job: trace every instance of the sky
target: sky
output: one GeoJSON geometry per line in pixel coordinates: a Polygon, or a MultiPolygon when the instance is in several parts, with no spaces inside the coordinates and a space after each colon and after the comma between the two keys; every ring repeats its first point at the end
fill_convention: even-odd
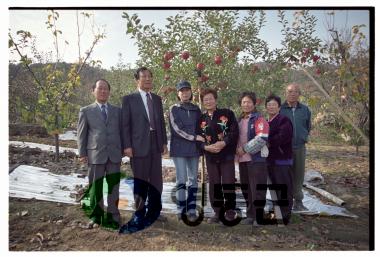
{"type": "MultiPolygon", "coordinates": [[[[92,21],[87,20],[82,30],[81,42],[82,54],[90,46],[93,39],[93,30],[89,23],[94,22],[99,29],[105,31],[106,35],[95,48],[92,57],[93,59],[102,61],[102,67],[108,69],[112,66],[116,66],[119,59],[119,53],[121,53],[125,64],[129,63],[134,67],[135,62],[138,58],[138,51],[134,40],[129,37],[126,33],[126,20],[120,17],[124,11],[130,14],[137,13],[143,25],[148,25],[153,23],[158,27],[163,28],[167,23],[166,18],[177,14],[180,10],[131,10],[86,10],[84,11],[93,15],[92,21]]],[[[31,32],[36,38],[37,49],[44,51],[53,51],[52,36],[46,28],[46,22],[49,12],[46,10],[9,10],[9,26],[11,34],[14,35],[19,30],[25,30],[31,32]]],[[[57,22],[57,27],[62,30],[62,34],[60,42],[60,55],[65,62],[74,62],[78,57],[76,17],[76,10],[58,10],[60,16],[57,22]],[[65,45],[64,40],[68,41],[70,45],[65,45]]],[[[335,24],[337,28],[350,28],[354,25],[364,24],[367,27],[362,31],[368,36],[369,16],[369,12],[365,10],[339,10],[335,12],[335,24]]],[[[278,21],[277,10],[266,10],[266,25],[261,31],[259,36],[268,43],[271,49],[281,47],[281,25],[278,21]]],[[[327,23],[328,17],[326,13],[332,10],[312,10],[311,13],[316,16],[317,20],[316,35],[323,40],[328,38],[327,29],[327,23]]],[[[287,18],[293,19],[293,10],[287,10],[287,18]]],[[[242,18],[247,11],[240,11],[242,18]]],[[[10,55],[10,60],[18,57],[10,55]]],[[[83,10],[78,9],[79,15],[83,10]]]]}

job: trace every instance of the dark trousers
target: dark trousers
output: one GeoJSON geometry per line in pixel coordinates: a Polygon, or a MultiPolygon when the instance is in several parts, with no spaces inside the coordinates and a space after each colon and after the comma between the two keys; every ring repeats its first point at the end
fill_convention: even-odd
{"type": "Polygon", "coordinates": [[[290,165],[269,165],[268,168],[268,174],[271,180],[273,185],[285,185],[286,191],[276,190],[277,198],[279,200],[287,200],[288,204],[284,206],[280,206],[281,212],[283,217],[290,217],[293,204],[293,180],[292,176],[291,167],[290,165]]]}
{"type": "Polygon", "coordinates": [[[220,211],[223,206],[224,210],[235,209],[236,205],[235,182],[235,173],[234,160],[223,161],[216,163],[206,159],[206,163],[208,175],[209,185],[209,194],[210,202],[215,214],[219,216],[220,211]]]}
{"type": "Polygon", "coordinates": [[[266,190],[257,190],[257,185],[261,184],[262,185],[267,185],[267,178],[268,174],[267,169],[267,164],[264,162],[256,162],[258,163],[250,162],[243,162],[239,164],[240,180],[243,194],[247,207],[247,217],[252,218],[256,221],[257,213],[258,208],[264,209],[265,205],[266,195],[266,190]],[[261,204],[257,203],[255,205],[255,200],[261,201],[261,204]]]}
{"type": "Polygon", "coordinates": [[[292,176],[293,180],[293,195],[295,200],[298,201],[302,201],[304,196],[302,191],[305,173],[305,167],[306,149],[305,145],[301,145],[297,149],[293,149],[293,164],[291,167],[292,176]]]}
{"type": "Polygon", "coordinates": [[[114,163],[108,160],[106,164],[89,164],[88,172],[89,184],[90,208],[90,218],[99,223],[101,222],[105,212],[104,210],[103,197],[103,184],[104,176],[106,179],[108,192],[107,197],[107,218],[112,219],[116,222],[120,223],[120,214],[118,208],[119,196],[120,174],[120,163],[114,163]]]}
{"type": "Polygon", "coordinates": [[[158,217],[162,208],[161,197],[163,187],[162,174],[162,165],[161,152],[158,147],[157,142],[156,133],[151,131],[150,134],[150,150],[148,155],[143,157],[135,157],[131,158],[131,165],[134,177],[134,185],[135,215],[139,220],[145,217],[145,216],[154,219],[158,217]],[[147,200],[147,205],[145,204],[147,200]]]}

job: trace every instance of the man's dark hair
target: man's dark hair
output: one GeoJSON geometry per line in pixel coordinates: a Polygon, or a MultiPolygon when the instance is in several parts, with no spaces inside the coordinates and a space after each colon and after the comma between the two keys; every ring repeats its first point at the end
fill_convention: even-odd
{"type": "Polygon", "coordinates": [[[201,96],[201,101],[203,101],[204,96],[211,93],[214,97],[216,100],[218,96],[217,95],[217,91],[214,89],[210,88],[206,88],[204,89],[203,89],[200,96],[201,96]]]}
{"type": "Polygon", "coordinates": [[[110,85],[108,81],[102,78],[97,80],[96,80],[94,84],[92,86],[92,90],[94,91],[96,87],[96,84],[100,81],[101,81],[105,82],[108,86],[109,90],[111,90],[110,85]]]}
{"type": "Polygon", "coordinates": [[[255,106],[256,104],[256,94],[253,92],[244,91],[246,92],[242,92],[239,97],[239,105],[241,105],[242,101],[243,98],[246,97],[250,98],[255,106]]]}
{"type": "Polygon", "coordinates": [[[265,100],[265,106],[267,106],[267,103],[272,100],[275,100],[278,104],[279,108],[281,105],[281,98],[279,96],[272,94],[270,94],[265,100]]]}
{"type": "Polygon", "coordinates": [[[141,67],[139,68],[134,72],[134,76],[135,80],[139,80],[140,78],[140,72],[145,71],[149,71],[150,75],[153,76],[152,72],[146,67],[141,67]]]}

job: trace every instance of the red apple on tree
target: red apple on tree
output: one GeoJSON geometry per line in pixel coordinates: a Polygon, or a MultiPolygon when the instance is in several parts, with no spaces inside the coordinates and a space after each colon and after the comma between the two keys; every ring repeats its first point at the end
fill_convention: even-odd
{"type": "Polygon", "coordinates": [[[214,61],[216,65],[220,65],[222,62],[222,57],[218,55],[216,57],[215,55],[214,61]]]}
{"type": "Polygon", "coordinates": [[[321,58],[317,55],[314,55],[312,58],[314,63],[315,63],[321,58]]]}
{"type": "Polygon", "coordinates": [[[171,52],[166,52],[164,55],[164,60],[167,61],[171,60],[174,56],[174,53],[170,51],[171,52]]]}
{"type": "Polygon", "coordinates": [[[189,52],[188,51],[184,51],[181,53],[181,57],[183,60],[187,60],[190,56],[189,52]]]}
{"type": "Polygon", "coordinates": [[[162,64],[164,70],[168,70],[171,66],[172,65],[168,62],[164,62],[163,65],[162,64]]]}
{"type": "Polygon", "coordinates": [[[308,56],[310,53],[310,49],[308,48],[304,48],[303,50],[303,54],[304,56],[308,56]]]}
{"type": "Polygon", "coordinates": [[[208,81],[209,78],[207,74],[206,76],[205,74],[201,76],[201,82],[205,82],[208,81]]]}
{"type": "Polygon", "coordinates": [[[204,83],[202,82],[206,82],[208,80],[208,76],[207,75],[203,75],[200,77],[198,77],[198,81],[204,83]]]}
{"type": "Polygon", "coordinates": [[[315,72],[318,76],[319,75],[321,74],[321,71],[318,67],[315,72]]]}
{"type": "Polygon", "coordinates": [[[198,71],[199,70],[203,70],[205,68],[205,64],[201,63],[197,63],[196,67],[198,71]]]}

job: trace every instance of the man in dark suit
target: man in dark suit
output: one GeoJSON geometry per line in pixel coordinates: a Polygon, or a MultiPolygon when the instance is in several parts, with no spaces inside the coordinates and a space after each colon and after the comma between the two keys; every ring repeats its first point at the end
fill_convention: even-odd
{"type": "Polygon", "coordinates": [[[131,158],[131,165],[134,177],[134,188],[135,212],[131,220],[120,228],[120,233],[132,233],[140,230],[152,224],[159,216],[162,208],[161,199],[162,189],[163,185],[162,180],[162,154],[167,154],[167,140],[163,110],[161,98],[157,95],[151,92],[153,86],[152,81],[152,74],[150,70],[145,67],[138,68],[134,75],[139,91],[123,97],[122,106],[122,130],[124,154],[131,158]]]}
{"type": "Polygon", "coordinates": [[[100,224],[107,225],[118,228],[120,223],[120,214],[118,208],[120,173],[120,166],[122,155],[121,126],[121,112],[120,108],[107,103],[110,93],[110,85],[106,80],[101,79],[96,81],[93,87],[93,95],[95,96],[96,102],[80,109],[77,132],[78,140],[78,145],[80,161],[88,164],[89,192],[90,200],[89,213],[90,221],[87,227],[91,228],[100,224]],[[104,217],[103,194],[103,178],[105,177],[108,185],[107,210],[107,215],[104,217]]]}

